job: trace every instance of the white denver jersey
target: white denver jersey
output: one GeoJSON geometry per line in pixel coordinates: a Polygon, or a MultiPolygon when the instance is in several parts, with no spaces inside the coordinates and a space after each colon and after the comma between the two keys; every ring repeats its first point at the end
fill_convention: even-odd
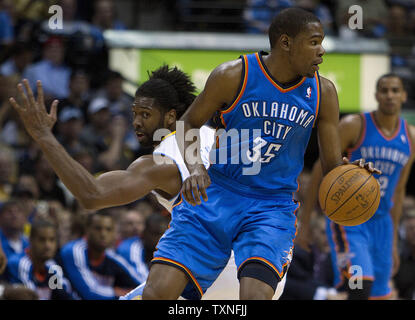
{"type": "MultiPolygon", "coordinates": [[[[179,170],[183,182],[190,176],[189,172],[185,164],[177,143],[175,132],[170,133],[172,134],[167,135],[155,149],[153,153],[156,162],[159,161],[164,161],[165,164],[167,160],[156,156],[161,155],[167,157],[175,163],[179,170]]],[[[204,165],[206,169],[210,167],[209,154],[215,142],[215,131],[212,127],[205,126],[200,127],[200,148],[201,146],[200,154],[204,165]]],[[[170,213],[179,194],[175,195],[172,199],[166,199],[154,191],[152,191],[161,205],[163,205],[170,213]]]]}

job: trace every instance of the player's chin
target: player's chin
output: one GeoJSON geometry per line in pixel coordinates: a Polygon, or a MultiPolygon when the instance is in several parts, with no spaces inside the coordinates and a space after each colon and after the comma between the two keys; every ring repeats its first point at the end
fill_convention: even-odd
{"type": "Polygon", "coordinates": [[[153,141],[148,138],[148,136],[144,135],[142,136],[140,136],[138,140],[139,140],[140,145],[144,147],[148,147],[152,146],[153,142],[153,141]]]}
{"type": "Polygon", "coordinates": [[[304,74],[305,77],[312,78],[315,76],[315,72],[317,71],[313,66],[313,68],[309,70],[309,71],[304,74]]]}

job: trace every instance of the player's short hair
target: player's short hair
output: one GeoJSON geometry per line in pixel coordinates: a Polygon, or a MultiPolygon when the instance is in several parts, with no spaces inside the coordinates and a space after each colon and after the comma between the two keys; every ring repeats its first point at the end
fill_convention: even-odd
{"type": "Polygon", "coordinates": [[[383,79],[388,78],[398,78],[401,82],[403,88],[405,91],[405,84],[404,80],[400,76],[395,73],[386,73],[379,77],[376,83],[376,91],[380,90],[379,89],[380,83],[383,79]]]}
{"type": "Polygon", "coordinates": [[[31,226],[30,231],[30,239],[34,239],[35,236],[39,233],[40,229],[47,228],[51,228],[55,230],[55,233],[57,233],[57,228],[55,224],[51,221],[47,219],[41,218],[43,219],[35,219],[31,226]]]}
{"type": "Polygon", "coordinates": [[[86,228],[90,227],[92,224],[94,217],[98,216],[99,217],[108,217],[112,219],[114,222],[114,218],[110,210],[104,209],[98,211],[93,213],[89,213],[86,218],[85,225],[86,228]]]}
{"type": "Polygon", "coordinates": [[[305,26],[310,23],[316,22],[320,23],[320,20],[312,13],[303,9],[297,8],[286,8],[288,9],[281,10],[273,19],[269,27],[268,32],[269,39],[271,48],[272,49],[281,35],[286,34],[291,37],[296,37],[300,32],[304,30],[305,26]]]}
{"type": "Polygon", "coordinates": [[[135,94],[136,97],[141,96],[150,98],[154,98],[163,110],[168,111],[175,108],[177,114],[177,118],[180,118],[195,99],[195,94],[196,88],[187,74],[175,67],[171,68],[167,65],[164,65],[156,70],[148,73],[150,79],[140,85],[135,94]]]}
{"type": "Polygon", "coordinates": [[[20,203],[16,198],[12,198],[3,203],[0,203],[0,215],[9,208],[12,207],[21,205],[20,204],[20,203]]]}

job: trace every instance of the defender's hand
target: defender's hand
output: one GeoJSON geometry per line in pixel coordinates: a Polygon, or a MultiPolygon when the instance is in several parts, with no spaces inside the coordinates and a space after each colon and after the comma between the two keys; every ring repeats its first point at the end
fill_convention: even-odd
{"type": "Polygon", "coordinates": [[[184,181],[182,189],[182,194],[185,200],[192,205],[197,205],[201,204],[200,196],[202,196],[203,200],[206,201],[208,200],[206,189],[211,183],[211,181],[206,169],[203,165],[197,165],[191,173],[189,177],[184,181]]]}
{"type": "Polygon", "coordinates": [[[20,100],[22,105],[18,104],[14,97],[12,97],[8,100],[18,113],[26,129],[33,139],[37,140],[47,133],[50,133],[52,128],[56,122],[57,118],[57,108],[58,100],[53,100],[49,114],[47,111],[44,102],[44,95],[41,81],[37,81],[37,88],[38,96],[36,100],[27,79],[23,79],[23,86],[20,82],[17,87],[20,100]],[[23,87],[25,87],[26,93],[23,87]]]}
{"type": "MultiPolygon", "coordinates": [[[[356,160],[351,163],[352,164],[360,166],[361,168],[365,168],[367,170],[371,173],[380,174],[382,174],[382,172],[376,168],[374,166],[372,162],[367,162],[367,164],[363,158],[356,160]]],[[[343,157],[343,163],[346,164],[350,164],[349,158],[343,157]]]]}

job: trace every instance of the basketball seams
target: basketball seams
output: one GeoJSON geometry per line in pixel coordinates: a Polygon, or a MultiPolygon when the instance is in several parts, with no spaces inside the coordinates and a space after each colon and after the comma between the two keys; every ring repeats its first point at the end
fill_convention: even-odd
{"type": "MultiPolygon", "coordinates": [[[[336,180],[332,183],[327,191],[325,200],[324,201],[324,206],[323,210],[324,212],[327,206],[327,199],[333,186],[334,186],[340,177],[341,177],[348,172],[352,171],[353,170],[359,169],[361,168],[357,166],[352,168],[351,168],[345,171],[340,175],[336,178],[336,180]]],[[[324,180],[325,179],[323,179],[322,184],[324,180]]]]}
{"type": "MultiPolygon", "coordinates": [[[[362,184],[344,201],[343,202],[339,207],[337,207],[335,211],[327,215],[329,217],[330,217],[345,204],[349,201],[348,200],[352,198],[356,192],[358,192],[367,182],[372,176],[372,174],[371,173],[362,184]]],[[[337,182],[337,179],[336,180],[337,182]]]]}
{"type": "MultiPolygon", "coordinates": [[[[378,188],[377,193],[375,199],[372,203],[370,207],[366,209],[363,213],[358,216],[348,219],[342,220],[340,220],[336,221],[339,222],[343,222],[353,220],[358,218],[365,214],[368,210],[370,210],[374,204],[378,202],[378,198],[380,202],[380,191],[378,188]]],[[[361,223],[363,223],[367,221],[367,220],[363,222],[361,223]]]]}

